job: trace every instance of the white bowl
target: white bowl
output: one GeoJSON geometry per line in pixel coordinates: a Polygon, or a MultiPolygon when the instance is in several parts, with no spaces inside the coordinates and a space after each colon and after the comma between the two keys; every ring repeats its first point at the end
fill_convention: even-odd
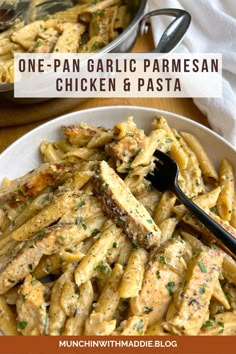
{"type": "Polygon", "coordinates": [[[62,134],[59,128],[63,125],[75,124],[83,121],[92,125],[110,127],[130,116],[134,116],[134,119],[138,126],[148,132],[151,127],[151,121],[155,115],[163,115],[167,120],[170,126],[180,131],[185,131],[195,134],[206,150],[214,165],[218,169],[221,159],[226,158],[232,163],[236,173],[236,150],[226,141],[218,135],[209,129],[191,120],[176,114],[151,108],[135,106],[109,106],[75,112],[60,117],[42,125],[23,136],[6,149],[0,156],[0,183],[5,176],[11,179],[18,177],[38,166],[41,161],[39,150],[39,146],[42,140],[54,141],[62,138],[62,134]]]}

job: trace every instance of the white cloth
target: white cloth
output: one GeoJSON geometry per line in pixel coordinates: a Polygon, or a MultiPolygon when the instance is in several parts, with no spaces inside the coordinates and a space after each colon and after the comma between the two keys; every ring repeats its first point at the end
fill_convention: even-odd
{"type": "MultiPolygon", "coordinates": [[[[223,91],[222,98],[195,98],[194,102],[201,111],[207,115],[209,123],[213,129],[236,147],[236,0],[194,0],[148,0],[149,11],[160,8],[181,8],[187,11],[191,14],[192,20],[191,24],[182,42],[177,48],[177,52],[184,52],[199,53],[203,52],[214,53],[222,53],[223,63],[223,91]]],[[[166,16],[156,16],[151,19],[155,45],[166,27],[170,22],[170,18],[166,16]]]]}

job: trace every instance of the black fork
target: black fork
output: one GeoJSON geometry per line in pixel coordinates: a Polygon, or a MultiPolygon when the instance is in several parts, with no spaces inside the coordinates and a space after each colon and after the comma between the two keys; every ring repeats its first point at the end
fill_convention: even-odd
{"type": "Polygon", "coordinates": [[[187,197],[181,189],[178,184],[178,179],[179,169],[177,163],[168,155],[156,149],[154,156],[156,157],[155,162],[155,167],[153,172],[148,174],[146,178],[150,181],[155,188],[160,191],[170,190],[174,192],[178,199],[203,223],[214,235],[217,238],[236,256],[236,239],[226,230],[214,220],[203,210],[191,200],[187,197]]]}

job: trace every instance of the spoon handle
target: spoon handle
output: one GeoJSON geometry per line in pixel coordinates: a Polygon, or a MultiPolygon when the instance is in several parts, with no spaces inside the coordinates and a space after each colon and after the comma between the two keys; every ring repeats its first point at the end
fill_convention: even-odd
{"type": "Polygon", "coordinates": [[[180,188],[176,182],[173,189],[173,191],[181,202],[185,205],[188,210],[197,217],[200,222],[202,222],[206,228],[212,232],[214,236],[220,240],[236,257],[236,238],[232,235],[214,220],[203,210],[196,204],[186,196],[180,188]]]}
{"type": "Polygon", "coordinates": [[[173,17],[175,18],[168,26],[165,30],[161,37],[157,46],[152,53],[167,53],[173,51],[177,45],[181,42],[184,36],[188,29],[191,22],[191,15],[184,10],[176,8],[166,8],[154,10],[145,14],[141,21],[140,26],[140,31],[142,35],[145,31],[147,21],[150,17],[162,15],[173,17]]]}

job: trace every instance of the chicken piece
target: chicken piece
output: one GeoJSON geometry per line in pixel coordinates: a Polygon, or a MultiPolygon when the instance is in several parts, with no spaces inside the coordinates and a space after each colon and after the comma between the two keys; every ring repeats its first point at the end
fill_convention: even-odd
{"type": "Polygon", "coordinates": [[[48,255],[59,252],[68,246],[76,242],[79,237],[78,229],[76,225],[56,225],[42,231],[32,239],[24,243],[22,243],[23,247],[11,256],[6,263],[1,265],[0,276],[0,295],[5,293],[32,272],[36,267],[44,254],[48,255]]]}
{"type": "Polygon", "coordinates": [[[0,204],[3,209],[14,208],[26,202],[29,198],[33,198],[37,195],[48,186],[55,186],[62,184],[68,176],[68,174],[71,170],[71,167],[61,163],[46,163],[37,168],[23,176],[12,181],[9,187],[0,187],[0,204]]]}
{"type": "Polygon", "coordinates": [[[106,150],[109,155],[114,156],[118,159],[124,162],[130,162],[131,159],[135,157],[140,150],[145,146],[146,137],[143,130],[137,128],[133,121],[128,119],[128,122],[132,130],[125,132],[125,136],[121,135],[124,134],[119,125],[114,128],[114,135],[117,140],[111,143],[106,146],[106,150]],[[121,138],[118,137],[121,136],[121,138]]]}
{"type": "Polygon", "coordinates": [[[39,335],[43,335],[47,333],[48,320],[48,316],[46,310],[46,303],[44,297],[46,289],[42,283],[38,281],[30,275],[25,278],[24,282],[20,288],[18,298],[16,303],[16,307],[18,315],[18,330],[24,335],[29,335],[34,336],[39,335]]]}
{"type": "Polygon", "coordinates": [[[102,161],[98,172],[95,177],[98,193],[102,195],[103,206],[108,215],[112,218],[117,225],[121,227],[124,231],[132,240],[135,244],[144,248],[148,249],[155,246],[159,246],[160,242],[160,235],[161,233],[158,227],[152,219],[150,215],[145,208],[133,195],[124,182],[106,162],[102,161]]]}
{"type": "Polygon", "coordinates": [[[79,147],[86,145],[96,134],[97,132],[101,132],[101,129],[89,125],[85,123],[82,122],[78,125],[62,126],[62,130],[65,135],[67,136],[70,143],[79,147]]]}
{"type": "Polygon", "coordinates": [[[218,250],[211,250],[207,251],[201,251],[198,256],[194,258],[188,269],[184,284],[176,294],[174,301],[175,307],[172,312],[172,315],[163,327],[174,334],[183,335],[197,335],[205,320],[209,306],[210,301],[214,291],[215,286],[220,274],[223,258],[223,253],[218,250]]]}
{"type": "Polygon", "coordinates": [[[31,52],[40,53],[48,53],[52,52],[53,49],[57,42],[59,35],[58,31],[52,28],[50,28],[43,32],[41,33],[37,39],[37,40],[34,46],[31,48],[30,49],[31,52]]]}
{"type": "Polygon", "coordinates": [[[45,22],[41,20],[30,23],[22,28],[21,28],[14,32],[11,36],[11,40],[14,42],[19,44],[27,50],[28,49],[33,45],[35,40],[37,36],[40,32],[44,31],[45,27],[45,22]]]}
{"type": "Polygon", "coordinates": [[[74,265],[72,264],[71,264],[54,283],[51,294],[51,299],[49,311],[49,318],[50,318],[48,330],[50,336],[54,335],[58,335],[62,334],[64,326],[65,326],[67,316],[62,306],[61,305],[61,300],[63,289],[66,284],[72,280],[73,276],[74,265]]]}
{"type": "Polygon", "coordinates": [[[148,325],[150,326],[159,321],[163,320],[165,314],[172,299],[172,296],[179,286],[184,276],[186,268],[181,265],[185,263],[183,261],[183,257],[186,250],[186,243],[177,239],[168,243],[164,248],[154,255],[154,257],[148,264],[144,276],[142,288],[138,296],[133,298],[130,300],[131,310],[134,315],[141,316],[146,315],[148,319],[148,325]],[[178,271],[182,266],[182,272],[178,271]]]}

